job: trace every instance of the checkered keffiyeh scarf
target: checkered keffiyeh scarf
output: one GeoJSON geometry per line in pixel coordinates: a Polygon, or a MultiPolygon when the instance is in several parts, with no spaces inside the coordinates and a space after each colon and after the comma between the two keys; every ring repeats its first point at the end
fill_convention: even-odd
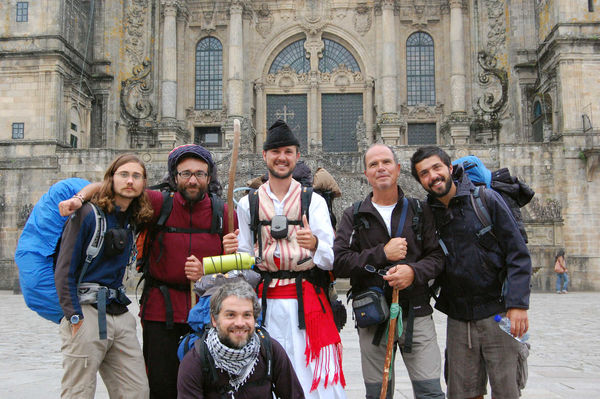
{"type": "Polygon", "coordinates": [[[243,348],[239,349],[231,348],[225,345],[219,340],[217,332],[215,328],[211,328],[208,332],[206,342],[208,349],[214,360],[216,367],[228,373],[230,378],[230,384],[235,392],[248,379],[253,372],[259,359],[260,343],[259,337],[254,333],[247,344],[243,348]]]}

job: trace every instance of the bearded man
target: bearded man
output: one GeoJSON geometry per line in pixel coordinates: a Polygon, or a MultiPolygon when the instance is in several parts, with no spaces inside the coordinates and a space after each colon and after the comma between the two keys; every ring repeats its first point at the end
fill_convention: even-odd
{"type": "Polygon", "coordinates": [[[279,398],[304,398],[303,391],[289,359],[282,346],[276,341],[270,338],[266,331],[254,328],[261,308],[257,296],[250,285],[244,281],[223,284],[211,297],[210,308],[212,327],[203,337],[195,342],[194,348],[187,353],[180,366],[178,377],[178,399],[236,397],[234,398],[267,398],[275,396],[279,398]]]}

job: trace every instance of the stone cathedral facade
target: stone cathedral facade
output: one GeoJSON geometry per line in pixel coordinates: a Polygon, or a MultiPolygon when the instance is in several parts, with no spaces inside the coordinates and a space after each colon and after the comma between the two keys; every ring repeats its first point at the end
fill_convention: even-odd
{"type": "Polygon", "coordinates": [[[267,127],[276,119],[285,119],[300,139],[302,157],[313,170],[322,166],[333,174],[344,192],[333,208],[338,212],[370,191],[362,172],[362,153],[373,142],[384,142],[395,148],[403,168],[400,184],[409,195],[424,197],[424,192],[410,176],[409,157],[422,144],[438,144],[454,157],[477,154],[491,170],[505,166],[536,190],[536,198],[523,209],[535,269],[534,288],[550,290],[554,286],[553,259],[558,248],[566,248],[573,289],[600,289],[600,177],[597,169],[600,152],[600,0],[283,0],[259,1],[153,0],[4,0],[0,7],[0,288],[13,288],[17,274],[13,259],[17,239],[33,205],[52,183],[72,175],[98,181],[110,160],[119,152],[134,151],[147,163],[153,184],[165,173],[167,153],[176,145],[194,142],[206,145],[214,154],[225,187],[235,117],[243,123],[236,187],[265,172],[260,154],[267,127]]]}

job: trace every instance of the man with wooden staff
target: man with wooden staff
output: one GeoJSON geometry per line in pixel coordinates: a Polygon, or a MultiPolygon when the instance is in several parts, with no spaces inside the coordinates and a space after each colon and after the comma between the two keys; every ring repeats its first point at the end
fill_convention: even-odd
{"type": "MultiPolygon", "coordinates": [[[[190,281],[197,281],[202,275],[201,258],[223,254],[221,236],[227,233],[227,208],[219,197],[210,193],[209,184],[216,179],[216,169],[211,153],[202,146],[190,144],[177,147],[170,152],[168,159],[169,183],[174,192],[147,191],[154,213],[154,218],[148,231],[143,258],[144,288],[142,296],[140,313],[143,329],[143,350],[152,398],[177,398],[176,382],[179,363],[177,352],[180,337],[191,331],[186,319],[192,304],[190,293],[190,281]]],[[[97,187],[95,183],[83,188],[78,195],[89,199],[97,187]]],[[[66,211],[81,204],[79,200],[72,200],[59,204],[66,211]]]]}
{"type": "Polygon", "coordinates": [[[261,258],[262,262],[257,264],[264,281],[259,285],[258,294],[262,299],[263,325],[274,339],[281,343],[290,359],[307,398],[345,398],[341,356],[342,352],[340,337],[335,325],[327,294],[329,274],[333,264],[333,231],[326,202],[322,197],[305,189],[291,177],[300,155],[299,142],[285,122],[278,120],[270,127],[263,148],[263,158],[268,169],[268,181],[240,200],[237,208],[240,230],[225,236],[223,241],[225,253],[246,252],[261,258]]]}
{"type": "MultiPolygon", "coordinates": [[[[387,145],[375,144],[369,148],[364,157],[365,175],[373,191],[363,200],[346,209],[338,226],[334,247],[335,258],[334,271],[336,277],[350,278],[352,296],[354,301],[368,291],[378,295],[385,294],[386,306],[390,306],[393,288],[399,290],[403,330],[392,343],[398,344],[412,383],[415,398],[445,398],[440,385],[441,359],[429,299],[428,281],[436,277],[443,270],[443,252],[439,247],[435,232],[433,216],[428,206],[415,199],[405,197],[397,182],[400,171],[400,165],[394,152],[387,145]]],[[[365,323],[357,327],[361,352],[362,369],[367,398],[379,398],[382,385],[387,348],[386,328],[388,323],[384,320],[378,324],[365,323]]],[[[392,370],[386,398],[392,398],[394,389],[394,374],[392,370]]]]}

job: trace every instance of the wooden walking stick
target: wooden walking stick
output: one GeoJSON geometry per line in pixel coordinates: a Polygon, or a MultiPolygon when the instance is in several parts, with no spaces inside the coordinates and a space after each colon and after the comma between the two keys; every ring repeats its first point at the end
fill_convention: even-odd
{"type": "MultiPolygon", "coordinates": [[[[390,318],[388,332],[388,337],[384,367],[383,378],[382,386],[380,395],[380,399],[385,399],[387,392],[389,375],[390,371],[390,367],[392,359],[394,346],[394,341],[398,316],[398,312],[390,312],[390,318]]],[[[392,297],[392,307],[394,307],[394,304],[398,305],[399,289],[394,287],[392,297]]]]}
{"type": "Polygon", "coordinates": [[[234,232],[234,208],[233,195],[235,182],[235,178],[237,163],[239,149],[240,139],[240,129],[241,131],[240,122],[238,119],[234,119],[233,123],[234,131],[234,138],[233,142],[232,155],[229,172],[228,191],[227,197],[228,213],[228,232],[234,232]]]}

